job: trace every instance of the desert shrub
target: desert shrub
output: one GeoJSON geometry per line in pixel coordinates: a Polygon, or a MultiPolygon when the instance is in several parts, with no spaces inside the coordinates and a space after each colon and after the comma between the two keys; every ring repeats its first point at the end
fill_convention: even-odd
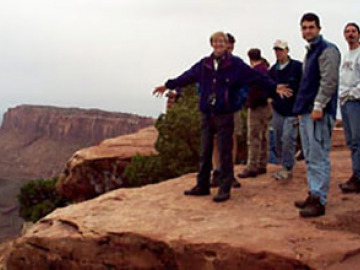
{"type": "Polygon", "coordinates": [[[162,173],[162,169],[159,167],[160,163],[159,162],[159,157],[156,155],[146,156],[138,155],[134,155],[131,160],[131,164],[125,167],[125,170],[123,175],[124,181],[124,187],[135,187],[142,186],[146,184],[154,183],[158,182],[159,177],[162,173]]]}
{"type": "Polygon", "coordinates": [[[131,164],[126,167],[124,174],[124,179],[132,186],[137,186],[149,183],[155,183],[167,179],[179,176],[183,174],[196,171],[199,165],[200,151],[200,114],[198,110],[198,98],[195,85],[184,89],[174,105],[164,114],[160,115],[155,124],[159,134],[155,145],[158,155],[145,157],[141,156],[133,156],[131,164]]]}
{"type": "Polygon", "coordinates": [[[155,125],[159,133],[159,134],[155,147],[159,153],[161,165],[166,169],[165,174],[175,176],[194,171],[198,169],[200,158],[200,120],[201,116],[198,110],[198,98],[195,86],[194,86],[183,89],[181,96],[173,106],[167,113],[160,116],[155,125]]]}
{"type": "Polygon", "coordinates": [[[41,218],[48,214],[58,207],[65,206],[69,201],[63,197],[58,194],[55,188],[56,178],[48,179],[33,180],[23,185],[20,190],[20,193],[17,197],[20,205],[19,212],[20,216],[27,221],[35,222],[41,218]]]}

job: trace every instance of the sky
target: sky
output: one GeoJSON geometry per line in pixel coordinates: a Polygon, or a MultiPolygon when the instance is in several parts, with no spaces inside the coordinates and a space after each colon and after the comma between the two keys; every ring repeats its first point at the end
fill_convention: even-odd
{"type": "Polygon", "coordinates": [[[360,23],[360,0],[300,0],[225,0],[221,1],[209,0],[30,0],[1,0],[0,5],[0,113],[21,104],[50,105],[64,107],[95,108],[111,111],[133,113],[146,116],[157,117],[165,108],[165,99],[154,98],[151,93],[155,86],[161,85],[168,79],[179,75],[203,57],[212,53],[208,38],[216,31],[232,32],[236,39],[234,53],[248,62],[247,51],[251,48],[260,48],[263,54],[272,64],[275,60],[272,45],[276,39],[288,40],[291,57],[302,61],[304,55],[306,42],[301,37],[299,22],[302,15],[306,12],[314,12],[319,15],[322,27],[321,32],[326,39],[338,45],[343,53],[347,48],[342,34],[345,23],[352,21],[360,23]]]}

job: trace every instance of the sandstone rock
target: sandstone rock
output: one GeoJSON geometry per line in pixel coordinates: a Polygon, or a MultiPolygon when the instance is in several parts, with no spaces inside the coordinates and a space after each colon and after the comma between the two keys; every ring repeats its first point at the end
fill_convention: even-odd
{"type": "MultiPolygon", "coordinates": [[[[336,186],[347,179],[351,171],[348,151],[332,152],[332,179],[326,216],[310,219],[300,219],[297,210],[293,205],[293,200],[305,197],[307,192],[304,162],[296,163],[293,180],[287,184],[281,184],[271,179],[270,175],[277,167],[269,166],[267,174],[254,179],[243,180],[241,189],[233,190],[231,200],[218,204],[212,202],[211,195],[200,198],[183,196],[183,190],[190,188],[195,183],[195,174],[191,174],[157,184],[134,189],[120,189],[110,192],[95,199],[73,205],[57,210],[34,225],[25,235],[14,242],[3,262],[7,270],[34,269],[88,269],[191,269],[249,269],[253,270],[276,269],[358,269],[360,258],[360,230],[358,225],[360,221],[360,195],[343,195],[336,186]]],[[[242,171],[242,166],[236,166],[235,173],[242,171]]]]}
{"type": "Polygon", "coordinates": [[[77,151],[70,159],[67,163],[65,168],[60,175],[57,186],[59,193],[66,197],[76,201],[80,201],[92,198],[97,195],[102,194],[110,190],[125,186],[121,178],[125,168],[130,162],[132,157],[137,154],[144,155],[156,154],[154,144],[157,138],[157,131],[153,126],[144,129],[134,134],[126,135],[106,140],[101,143],[97,146],[87,148],[77,151]]]}

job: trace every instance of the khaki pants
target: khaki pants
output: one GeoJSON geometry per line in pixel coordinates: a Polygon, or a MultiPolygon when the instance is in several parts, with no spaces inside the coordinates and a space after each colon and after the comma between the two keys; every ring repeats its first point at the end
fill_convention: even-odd
{"type": "Polygon", "coordinates": [[[250,171],[256,171],[262,168],[266,168],[268,160],[268,150],[269,122],[272,115],[272,111],[270,105],[264,105],[266,106],[261,106],[254,109],[249,108],[247,117],[248,131],[247,135],[248,153],[247,169],[250,171]]]}

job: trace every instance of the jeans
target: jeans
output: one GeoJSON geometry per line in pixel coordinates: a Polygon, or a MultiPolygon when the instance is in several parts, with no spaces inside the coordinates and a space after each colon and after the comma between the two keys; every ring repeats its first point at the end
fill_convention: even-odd
{"type": "Polygon", "coordinates": [[[282,166],[288,170],[292,170],[295,163],[295,155],[297,132],[297,126],[296,128],[297,121],[297,117],[290,116],[286,117],[278,113],[274,109],[273,115],[272,124],[274,132],[275,142],[275,146],[277,157],[282,166]]]}
{"type": "Polygon", "coordinates": [[[329,153],[331,148],[331,135],[333,126],[335,121],[328,113],[324,113],[324,117],[320,120],[314,121],[310,118],[310,114],[302,114],[299,122],[301,139],[307,170],[307,177],[309,189],[311,194],[319,195],[321,204],[325,205],[327,201],[327,196],[330,184],[330,176],[331,170],[329,153]]]}
{"type": "Polygon", "coordinates": [[[220,167],[219,181],[220,187],[226,192],[230,192],[231,187],[234,175],[232,155],[233,139],[232,139],[234,128],[234,114],[230,113],[231,114],[211,115],[203,114],[201,121],[201,129],[202,137],[200,169],[197,178],[197,185],[205,189],[209,188],[210,182],[210,176],[212,168],[212,158],[214,135],[217,134],[217,145],[219,153],[220,167]]]}
{"type": "Polygon", "coordinates": [[[272,127],[270,127],[269,130],[269,139],[268,156],[268,163],[274,164],[278,164],[277,154],[275,144],[275,138],[274,131],[272,127]]]}
{"type": "Polygon", "coordinates": [[[350,148],[351,152],[352,165],[354,174],[360,179],[360,101],[348,101],[343,105],[341,106],[341,110],[342,118],[347,146],[350,148]]]}

